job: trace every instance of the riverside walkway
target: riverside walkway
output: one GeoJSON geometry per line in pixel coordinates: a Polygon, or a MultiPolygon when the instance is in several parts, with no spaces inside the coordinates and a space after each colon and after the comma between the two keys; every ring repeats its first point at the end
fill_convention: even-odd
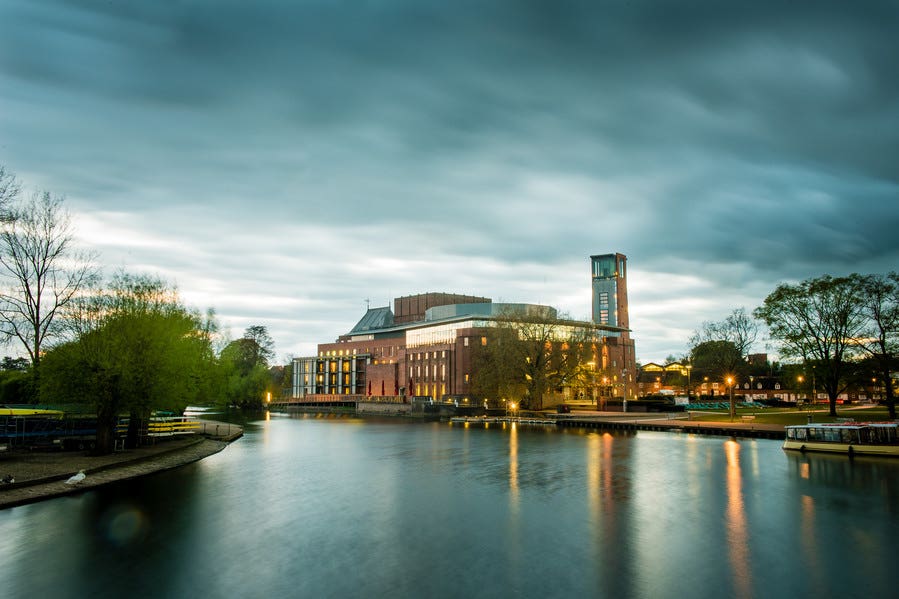
{"type": "Polygon", "coordinates": [[[732,422],[691,421],[688,414],[676,413],[669,414],[584,411],[576,411],[571,414],[557,415],[557,426],[562,427],[590,428],[620,430],[644,430],[754,438],[785,439],[785,427],[781,424],[773,424],[755,423],[753,419],[742,419],[732,422]]]}
{"type": "Polygon", "coordinates": [[[85,452],[41,451],[16,451],[0,454],[0,476],[12,475],[14,483],[0,485],[0,509],[11,507],[62,495],[77,493],[105,484],[155,473],[189,464],[219,452],[244,433],[239,425],[201,419],[198,435],[182,436],[101,456],[92,456],[85,452]],[[76,484],[66,484],[67,479],[80,471],[86,474],[85,479],[76,484]]]}

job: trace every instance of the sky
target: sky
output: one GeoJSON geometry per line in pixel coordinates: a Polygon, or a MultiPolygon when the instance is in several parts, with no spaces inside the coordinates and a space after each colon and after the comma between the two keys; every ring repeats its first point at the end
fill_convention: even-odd
{"type": "MultiPolygon", "coordinates": [[[[827,274],[883,273],[899,267],[899,3],[892,1],[688,1],[296,0],[68,1],[0,0],[0,163],[27,187],[65,196],[80,244],[97,252],[104,272],[152,273],[176,285],[186,303],[202,311],[212,307],[234,339],[249,325],[267,326],[280,360],[314,353],[316,346],[349,331],[369,306],[391,305],[394,297],[437,291],[487,296],[496,301],[550,304],[577,320],[590,318],[590,254],[626,253],[631,323],[638,359],[646,363],[684,354],[693,331],[742,307],[751,312],[778,285],[827,274]]],[[[761,338],[756,351],[776,351],[761,338]]]]}

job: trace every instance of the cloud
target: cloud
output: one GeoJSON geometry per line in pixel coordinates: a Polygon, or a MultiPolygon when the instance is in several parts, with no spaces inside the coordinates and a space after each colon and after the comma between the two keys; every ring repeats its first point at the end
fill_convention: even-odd
{"type": "Polygon", "coordinates": [[[80,220],[85,243],[100,249],[108,266],[156,271],[177,282],[187,298],[215,308],[236,332],[251,324],[269,323],[281,353],[307,353],[352,327],[366,304],[385,305],[394,296],[439,290],[549,303],[577,317],[589,314],[589,254],[620,251],[630,256],[631,316],[639,355],[648,360],[683,351],[689,333],[703,321],[721,319],[735,307],[757,305],[778,282],[829,273],[887,271],[898,262],[899,242],[891,230],[897,218],[899,94],[894,62],[899,11],[893,1],[729,4],[661,1],[545,2],[283,2],[32,2],[11,0],[0,6],[0,161],[29,185],[65,194],[80,220]]]}

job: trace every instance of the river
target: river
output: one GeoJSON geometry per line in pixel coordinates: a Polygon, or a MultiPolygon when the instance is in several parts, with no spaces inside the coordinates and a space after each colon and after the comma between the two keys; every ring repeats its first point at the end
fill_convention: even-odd
{"type": "Polygon", "coordinates": [[[781,450],[780,442],[654,432],[621,433],[494,425],[483,426],[299,415],[273,415],[245,425],[245,436],[218,454],[187,467],[70,496],[0,511],[0,595],[7,597],[431,597],[606,597],[610,598],[893,597],[897,589],[894,565],[899,554],[899,460],[791,454],[781,450]]]}

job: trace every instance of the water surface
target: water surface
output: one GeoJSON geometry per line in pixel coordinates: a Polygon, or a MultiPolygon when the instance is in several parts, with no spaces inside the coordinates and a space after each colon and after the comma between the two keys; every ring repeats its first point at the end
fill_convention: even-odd
{"type": "Polygon", "coordinates": [[[779,442],[651,432],[632,434],[501,426],[490,427],[343,418],[273,416],[246,426],[246,435],[222,452],[189,467],[72,496],[0,511],[0,592],[7,597],[495,597],[891,597],[896,589],[893,566],[899,545],[899,460],[785,454],[779,442]]]}

